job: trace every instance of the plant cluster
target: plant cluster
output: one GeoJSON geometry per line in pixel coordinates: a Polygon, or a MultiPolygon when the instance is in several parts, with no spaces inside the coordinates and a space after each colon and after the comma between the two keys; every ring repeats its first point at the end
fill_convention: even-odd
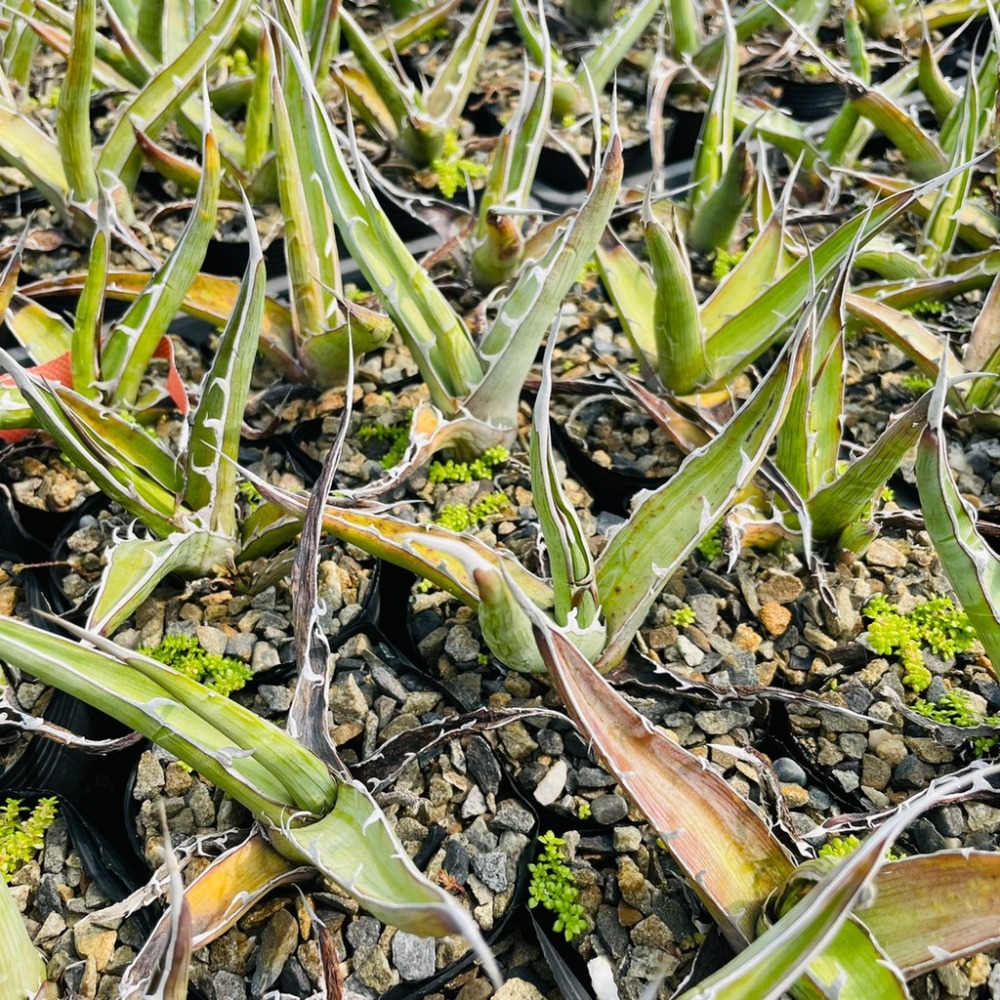
{"type": "MultiPolygon", "coordinates": [[[[972,705],[966,693],[959,690],[951,690],[943,694],[933,703],[918,698],[911,707],[914,711],[937,722],[962,728],[972,728],[980,726],[1000,726],[1000,716],[986,716],[972,705]]],[[[1000,742],[1000,738],[993,736],[980,736],[973,739],[973,750],[978,757],[993,751],[1000,742]]]]}
{"type": "Polygon", "coordinates": [[[935,655],[951,660],[958,653],[968,651],[977,641],[977,636],[967,614],[956,607],[951,599],[946,597],[933,598],[915,607],[907,614],[900,614],[897,608],[883,595],[876,595],[865,606],[863,613],[870,621],[865,635],[871,650],[883,656],[897,655],[903,667],[903,683],[916,692],[924,691],[931,683],[932,675],[924,663],[921,651],[926,645],[935,655]]]}
{"type": "MultiPolygon", "coordinates": [[[[996,855],[977,851],[895,860],[881,871],[890,844],[922,809],[991,787],[985,764],[946,779],[894,809],[863,843],[831,843],[839,865],[801,865],[769,823],[709,766],[642,718],[611,682],[655,602],[696,550],[709,560],[744,546],[794,546],[817,579],[842,552],[862,554],[875,536],[884,485],[912,450],[924,524],[960,605],[938,597],[904,614],[882,597],[867,605],[869,648],[902,660],[905,683],[918,692],[929,685],[923,650],[949,659],[980,640],[991,663],[1000,665],[1000,568],[949,468],[946,412],[963,424],[996,426],[1000,367],[1000,219],[982,150],[995,141],[1000,23],[984,1],[822,3],[748,0],[735,9],[687,0],[561,4],[582,45],[552,40],[544,4],[509,2],[526,67],[518,101],[493,143],[463,146],[465,111],[504,4],[400,0],[398,21],[348,4],[206,0],[190,6],[83,0],[12,5],[0,20],[0,157],[43,195],[88,254],[87,272],[20,284],[27,235],[5,251],[0,316],[34,367],[0,351],[0,433],[41,430],[137,523],[113,548],[86,626],[64,638],[12,617],[0,618],[0,660],[89,702],[161,745],[250,810],[261,833],[209,866],[190,901],[265,891],[308,863],[385,922],[414,933],[464,934],[495,976],[496,967],[466,909],[415,870],[377,805],[337,755],[327,732],[328,660],[315,583],[322,531],[414,572],[476,610],[491,663],[547,676],[580,731],[644,816],[737,955],[691,996],[907,997],[904,979],[997,943],[996,855]],[[588,290],[616,314],[639,379],[615,376],[687,457],[666,484],[637,494],[627,518],[595,546],[567,492],[549,426],[556,352],[571,289],[595,268],[588,290]],[[349,389],[359,358],[390,340],[415,363],[428,395],[407,426],[363,428],[360,438],[389,444],[384,478],[351,491],[332,489],[350,410],[312,494],[285,491],[238,469],[240,440],[258,352],[283,381],[349,389]],[[106,639],[171,575],[210,578],[267,559],[266,574],[287,571],[294,541],[298,683],[285,729],[227,698],[247,669],[174,636],[146,656],[106,639]],[[532,569],[469,530],[506,507],[502,492],[444,510],[429,524],[384,502],[424,467],[432,484],[488,480],[524,439],[541,552],[532,569]],[[915,366],[914,399],[866,449],[847,438],[846,377],[857,334],[882,337],[915,366]],[[626,163],[610,83],[626,59],[629,74],[649,66],[652,179],[640,199],[623,190],[626,163]],[[820,133],[746,95],[742,83],[762,66],[793,80],[834,80],[839,107],[820,133]],[[185,194],[191,214],[169,254],[152,251],[134,209],[144,163],[185,194]],[[590,147],[589,177],[574,205],[539,213],[536,176],[544,147],[590,147]],[[680,193],[665,194],[662,110],[674,100],[705,107],[693,157],[680,193]],[[185,386],[174,364],[170,325],[181,311],[212,324],[220,334],[201,386],[185,386]],[[243,280],[223,279],[202,270],[223,205],[242,203],[249,253],[243,280]],[[268,297],[254,205],[281,212],[289,301],[268,297]],[[946,75],[936,34],[973,13],[989,18],[962,80],[946,75]],[[929,324],[950,298],[988,291],[961,355],[929,324]],[[51,128],[41,127],[34,58],[42,45],[67,62],[51,128]],[[427,222],[442,244],[420,261],[392,223],[386,201],[427,222]],[[478,198],[469,211],[417,189],[429,168],[448,197],[475,178],[478,198]],[[371,299],[345,298],[338,245],[358,264],[371,299]],[[410,74],[397,54],[444,32],[449,42],[410,74]],[[524,426],[520,394],[533,372],[540,377],[530,429],[524,426]],[[143,431],[169,409],[179,429],[169,443],[143,431]],[[108,125],[90,119],[95,90],[117,105],[108,125]],[[879,174],[865,156],[876,133],[891,146],[879,174]],[[51,294],[77,296],[71,318],[41,306],[51,294]],[[945,926],[931,919],[942,885],[955,912],[945,926]],[[895,45],[900,64],[881,80],[873,62],[895,45]],[[119,247],[146,259],[150,269],[117,267],[119,247]],[[652,61],[634,51],[643,35],[662,45],[652,61]],[[104,322],[110,299],[127,302],[117,322],[104,322]]],[[[562,841],[549,832],[531,869],[531,904],[551,910],[567,941],[588,930],[562,841]]],[[[35,996],[46,976],[8,892],[0,885],[0,995],[35,996]]],[[[148,954],[137,959],[133,995],[183,996],[187,957],[178,902],[162,970],[148,954]]],[[[967,727],[969,706],[943,699],[924,713],[967,727]]],[[[691,624],[690,608],[677,609],[674,625],[691,624]]]]}
{"type": "Polygon", "coordinates": [[[173,634],[164,637],[155,648],[141,648],[139,652],[171,667],[192,680],[202,683],[223,695],[228,695],[242,688],[253,675],[250,666],[237,658],[210,653],[192,636],[173,634]]]}
{"type": "Polygon", "coordinates": [[[0,878],[9,882],[16,870],[34,857],[44,847],[44,834],[56,817],[58,810],[57,798],[52,797],[40,798],[25,816],[21,799],[8,798],[0,809],[0,878]]]}
{"type": "Polygon", "coordinates": [[[457,461],[450,459],[444,462],[438,461],[431,462],[428,468],[428,481],[433,484],[440,483],[466,483],[491,479],[497,468],[509,459],[509,451],[505,447],[498,445],[484,450],[480,456],[469,461],[457,461]]]}
{"type": "Polygon", "coordinates": [[[510,507],[510,501],[506,494],[501,491],[496,491],[483,497],[470,506],[463,504],[453,504],[445,505],[436,516],[434,522],[454,532],[463,532],[477,528],[489,518],[502,513],[510,507]]]}
{"type": "Polygon", "coordinates": [[[555,914],[554,931],[562,934],[567,942],[588,930],[588,924],[583,907],[577,901],[579,890],[575,884],[572,871],[566,862],[563,839],[549,831],[537,838],[542,846],[534,863],[528,865],[531,876],[528,906],[533,909],[539,905],[555,914]]]}

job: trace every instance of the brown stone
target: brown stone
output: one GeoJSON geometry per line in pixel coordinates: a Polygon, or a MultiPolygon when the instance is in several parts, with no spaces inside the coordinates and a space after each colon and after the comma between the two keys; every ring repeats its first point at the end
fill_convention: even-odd
{"type": "Polygon", "coordinates": [[[746,623],[741,623],[736,628],[733,635],[733,642],[740,649],[749,652],[756,652],[762,641],[762,637],[746,623]]]}
{"type": "Polygon", "coordinates": [[[786,631],[791,621],[792,616],[790,611],[782,605],[775,602],[769,602],[762,605],[759,615],[759,619],[770,636],[779,636],[786,631]]]}
{"type": "Polygon", "coordinates": [[[758,587],[757,596],[762,605],[773,602],[784,605],[793,603],[801,594],[804,588],[802,581],[798,577],[784,573],[774,573],[758,587]]]}

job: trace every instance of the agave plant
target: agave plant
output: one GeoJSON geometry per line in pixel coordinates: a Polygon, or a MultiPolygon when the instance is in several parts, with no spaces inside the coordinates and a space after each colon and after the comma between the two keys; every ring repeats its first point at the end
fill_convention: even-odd
{"type": "Polygon", "coordinates": [[[968,772],[945,778],[900,807],[852,856],[831,870],[812,861],[798,867],[775,837],[771,826],[704,763],[651,725],[608,684],[566,636],[557,629],[522,594],[519,605],[532,622],[538,646],[567,709],[602,760],[648,820],[738,956],[717,973],[682,995],[688,1000],[716,997],[777,998],[786,988],[797,998],[819,998],[835,988],[841,997],[908,997],[905,979],[994,945],[998,934],[993,883],[1000,871],[994,853],[951,851],[884,864],[887,846],[917,814],[955,793],[970,789],[985,791],[998,768],[974,765],[968,772]]]}
{"type": "MultiPolygon", "coordinates": [[[[282,27],[283,53],[294,82],[285,86],[285,101],[302,101],[294,112],[307,126],[306,133],[318,171],[314,178],[347,246],[410,351],[426,383],[435,413],[414,421],[422,438],[417,447],[420,459],[444,445],[463,445],[477,452],[495,444],[509,444],[517,427],[517,393],[530,369],[537,347],[564,297],[590,254],[615,205],[622,172],[621,144],[613,135],[590,193],[577,213],[564,222],[538,260],[525,263],[481,342],[477,344],[462,317],[409,252],[379,206],[363,171],[353,176],[342,136],[336,131],[310,78],[301,39],[294,41],[282,27]]],[[[400,468],[410,468],[416,458],[412,455],[400,468]]]]}
{"type": "MultiPolygon", "coordinates": [[[[327,764],[282,729],[156,660],[131,652],[93,634],[71,628],[89,647],[19,621],[0,618],[0,659],[99,708],[162,746],[245,806],[252,813],[272,848],[293,868],[311,866],[383,921],[421,936],[460,933],[478,953],[496,983],[500,983],[496,965],[471,917],[444,891],[420,876],[383,815],[362,784],[332,774],[327,764]]],[[[269,852],[252,839],[241,855],[250,871],[267,884],[281,874],[282,864],[269,860],[269,852]]],[[[38,963],[28,963],[15,982],[33,983],[38,963]]],[[[6,913],[10,897],[0,889],[0,914],[6,913]]]]}
{"type": "MultiPolygon", "coordinates": [[[[53,5],[40,5],[56,22],[50,25],[31,20],[30,26],[67,55],[67,84],[60,89],[56,140],[43,133],[9,100],[0,98],[0,124],[6,137],[0,156],[23,173],[44,194],[71,230],[80,235],[91,235],[96,220],[98,187],[114,185],[116,209],[127,220],[131,218],[130,196],[143,160],[136,133],[155,138],[168,122],[176,108],[191,137],[200,139],[210,106],[196,91],[207,66],[233,43],[250,7],[247,0],[224,0],[192,33],[183,19],[171,20],[160,8],[161,21],[152,13],[143,20],[144,32],[137,44],[114,48],[96,30],[96,3],[84,0],[71,16],[53,5]],[[132,95],[99,151],[93,150],[89,112],[91,83],[94,79],[132,95]],[[159,51],[150,56],[146,44],[159,51]]],[[[213,125],[227,157],[243,161],[243,144],[229,124],[215,115],[213,125]]]]}
{"type": "MultiPolygon", "coordinates": [[[[105,275],[95,256],[72,335],[72,378],[62,385],[24,369],[3,351],[0,360],[17,386],[3,391],[16,416],[27,402],[35,422],[45,428],[67,456],[110,496],[144,524],[154,539],[124,539],[112,550],[90,621],[97,630],[115,629],[169,572],[204,574],[231,565],[244,548],[238,516],[235,460],[264,308],[264,264],[250,209],[246,204],[251,254],[238,296],[201,389],[200,398],[176,452],[143,429],[127,411],[139,392],[141,376],[183,292],[185,277],[197,269],[197,259],[184,256],[200,230],[212,231],[213,211],[196,212],[171,261],[155,277],[98,349],[101,291],[105,275]]],[[[204,188],[218,188],[218,163],[210,132],[206,133],[204,188]]],[[[287,530],[266,542],[259,531],[254,535],[258,552],[272,550],[290,537],[287,530]]],[[[205,190],[201,207],[210,209],[214,197],[205,190]]]]}
{"type": "Polygon", "coordinates": [[[354,59],[336,65],[334,78],[350,101],[355,113],[414,165],[425,167],[442,158],[450,135],[453,143],[460,116],[475,83],[477,71],[486,49],[499,7],[499,0],[488,0],[478,6],[476,12],[455,41],[432,82],[421,89],[402,77],[347,11],[340,11],[340,29],[354,59]]]}
{"type": "MultiPolygon", "coordinates": [[[[810,330],[802,323],[798,336],[791,341],[750,399],[718,435],[688,457],[676,475],[660,489],[646,495],[594,562],[576,515],[558,486],[543,410],[537,408],[532,461],[533,489],[552,574],[551,581],[537,577],[504,552],[491,549],[470,535],[459,536],[439,526],[415,524],[386,512],[380,505],[354,497],[328,500],[323,511],[323,530],[423,576],[477,610],[483,631],[498,659],[515,669],[537,673],[545,669],[531,641],[531,624],[514,601],[508,579],[572,635],[605,672],[621,661],[645,616],[674,571],[740,495],[766,458],[768,448],[785,416],[804,363],[810,330]],[[701,506],[689,504],[691,495],[701,498],[701,506]]],[[[263,496],[295,517],[304,517],[309,498],[278,489],[254,478],[263,496]]]]}

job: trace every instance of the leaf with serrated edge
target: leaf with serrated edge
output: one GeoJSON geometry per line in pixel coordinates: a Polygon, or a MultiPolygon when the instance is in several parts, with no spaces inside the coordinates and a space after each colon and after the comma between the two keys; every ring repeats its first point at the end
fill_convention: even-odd
{"type": "Polygon", "coordinates": [[[572,613],[581,627],[589,626],[598,610],[593,561],[582,524],[574,507],[567,499],[556,467],[551,438],[550,407],[552,388],[551,364],[556,340],[556,323],[550,333],[542,365],[542,379],[534,406],[530,447],[530,478],[534,503],[547,553],[554,594],[553,615],[558,626],[566,626],[572,613]]]}
{"type": "MultiPolygon", "coordinates": [[[[239,279],[199,273],[194,279],[179,308],[186,313],[221,328],[227,322],[239,291],[239,279]]],[[[295,363],[292,318],[288,308],[268,297],[265,302],[260,341],[260,352],[287,376],[298,382],[308,381],[308,375],[295,363]]],[[[112,269],[108,274],[107,297],[116,300],[132,301],[140,295],[151,279],[148,273],[112,269]]],[[[23,286],[20,291],[26,296],[40,297],[66,294],[82,290],[87,272],[78,272],[51,279],[43,279],[23,286]]]]}
{"type": "Polygon", "coordinates": [[[461,934],[472,947],[496,987],[502,982],[498,966],[471,915],[445,893],[418,872],[381,811],[358,781],[341,785],[335,808],[321,820],[299,827],[286,826],[269,834],[273,842],[284,846],[285,855],[310,863],[384,922],[419,936],[440,936],[452,933],[461,934]]]}
{"type": "Polygon", "coordinates": [[[72,330],[61,317],[27,298],[20,292],[14,292],[7,313],[6,320],[8,327],[19,343],[28,353],[34,364],[39,365],[58,359],[70,351],[72,342],[72,330]]]}
{"type": "Polygon", "coordinates": [[[219,566],[224,566],[232,556],[233,540],[195,528],[188,532],[176,531],[163,540],[126,539],[119,542],[110,550],[97,592],[88,617],[88,629],[103,634],[113,633],[170,573],[204,574],[219,566]]]}
{"type": "MultiPolygon", "coordinates": [[[[257,759],[253,751],[245,751],[234,745],[233,740],[199,714],[170,697],[161,685],[124,665],[120,659],[44,631],[17,620],[0,618],[0,659],[27,672],[109,714],[168,750],[242,803],[258,817],[269,817],[277,824],[293,805],[284,784],[257,759]]],[[[279,730],[255,716],[261,729],[257,739],[270,740],[279,730]]]]}
{"type": "Polygon", "coordinates": [[[630,518],[612,537],[596,564],[597,585],[608,626],[609,643],[599,662],[601,669],[609,669],[620,661],[650,607],[675,570],[725,512],[739,491],[748,484],[765,458],[771,442],[786,413],[796,380],[800,376],[809,335],[803,324],[798,335],[789,343],[759,387],[718,436],[704,447],[690,454],[673,477],[654,493],[640,494],[630,518]]]}
{"type": "Polygon", "coordinates": [[[121,112],[98,157],[98,174],[108,171],[115,177],[121,177],[135,147],[134,126],[155,139],[166,121],[171,109],[195,83],[207,65],[232,44],[250,6],[250,0],[223,0],[183,52],[174,60],[162,66],[145,84],[143,88],[121,112]]]}
{"type": "Polygon", "coordinates": [[[856,247],[881,230],[912,205],[923,189],[917,188],[891,195],[872,206],[870,210],[840,227],[813,249],[809,257],[800,260],[755,299],[722,323],[718,330],[708,340],[707,351],[715,379],[725,379],[735,370],[751,363],[777,340],[807,300],[813,288],[824,281],[856,247]]]}
{"type": "MultiPolygon", "coordinates": [[[[314,869],[310,866],[299,866],[277,853],[258,832],[218,857],[188,885],[184,892],[191,919],[192,947],[196,950],[206,947],[228,930],[250,909],[276,887],[314,878],[314,869]]],[[[133,991],[144,990],[164,943],[169,927],[169,916],[164,914],[123,976],[119,991],[123,997],[131,996],[133,991]]]]}
{"type": "MultiPolygon", "coordinates": [[[[7,370],[24,398],[31,406],[39,423],[55,438],[60,447],[76,465],[86,472],[102,490],[136,516],[141,518],[150,529],[163,537],[175,529],[170,520],[176,512],[176,500],[173,493],[169,493],[146,472],[131,465],[124,456],[101,446],[101,440],[93,441],[88,437],[86,427],[64,403],[63,399],[72,400],[85,409],[94,405],[65,387],[55,388],[27,372],[7,353],[0,349],[0,365],[7,370]],[[94,443],[101,449],[95,453],[94,443]]],[[[157,447],[151,439],[147,439],[150,448],[157,447]]]]}
{"type": "Polygon", "coordinates": [[[946,575],[991,661],[995,674],[1000,668],[1000,558],[976,530],[974,511],[957,489],[948,464],[946,443],[942,424],[948,385],[945,374],[940,372],[932,394],[928,424],[920,437],[915,470],[925,524],[946,575]]]}
{"type": "Polygon", "coordinates": [[[1000,854],[979,851],[953,851],[914,856],[884,865],[878,876],[874,901],[857,912],[895,962],[909,978],[972,954],[993,949],[1000,943],[1000,854]]]}
{"type": "Polygon", "coordinates": [[[105,396],[112,405],[134,404],[146,368],[200,268],[215,228],[221,170],[218,148],[213,133],[206,130],[202,149],[203,169],[197,197],[184,230],[169,258],[157,271],[108,336],[101,355],[102,379],[106,383],[105,396]]]}
{"type": "Polygon", "coordinates": [[[199,403],[194,415],[186,457],[185,503],[211,531],[235,540],[238,529],[236,515],[236,468],[233,463],[238,456],[241,428],[256,354],[263,311],[266,277],[262,253],[251,208],[244,198],[244,211],[247,222],[249,260],[232,315],[216,346],[214,359],[202,383],[199,403]]]}
{"type": "Polygon", "coordinates": [[[541,260],[524,263],[514,288],[502,304],[490,329],[483,341],[480,354],[487,367],[487,372],[463,404],[466,410],[481,420],[514,430],[517,422],[517,394],[513,389],[521,386],[529,372],[543,335],[585,262],[591,257],[617,201],[623,170],[623,161],[620,135],[612,136],[600,171],[589,195],[577,214],[570,222],[563,237],[555,242],[541,260]]]}

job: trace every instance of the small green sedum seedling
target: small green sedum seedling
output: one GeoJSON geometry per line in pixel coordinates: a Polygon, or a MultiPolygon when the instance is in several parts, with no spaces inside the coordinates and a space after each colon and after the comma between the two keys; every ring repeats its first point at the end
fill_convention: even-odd
{"type": "Polygon", "coordinates": [[[528,906],[533,909],[539,905],[557,915],[553,928],[556,933],[562,933],[566,941],[570,942],[577,936],[586,932],[589,928],[583,907],[577,901],[579,894],[572,871],[567,864],[564,849],[565,841],[549,831],[538,838],[542,846],[535,863],[529,864],[528,868],[531,875],[528,906]]]}

